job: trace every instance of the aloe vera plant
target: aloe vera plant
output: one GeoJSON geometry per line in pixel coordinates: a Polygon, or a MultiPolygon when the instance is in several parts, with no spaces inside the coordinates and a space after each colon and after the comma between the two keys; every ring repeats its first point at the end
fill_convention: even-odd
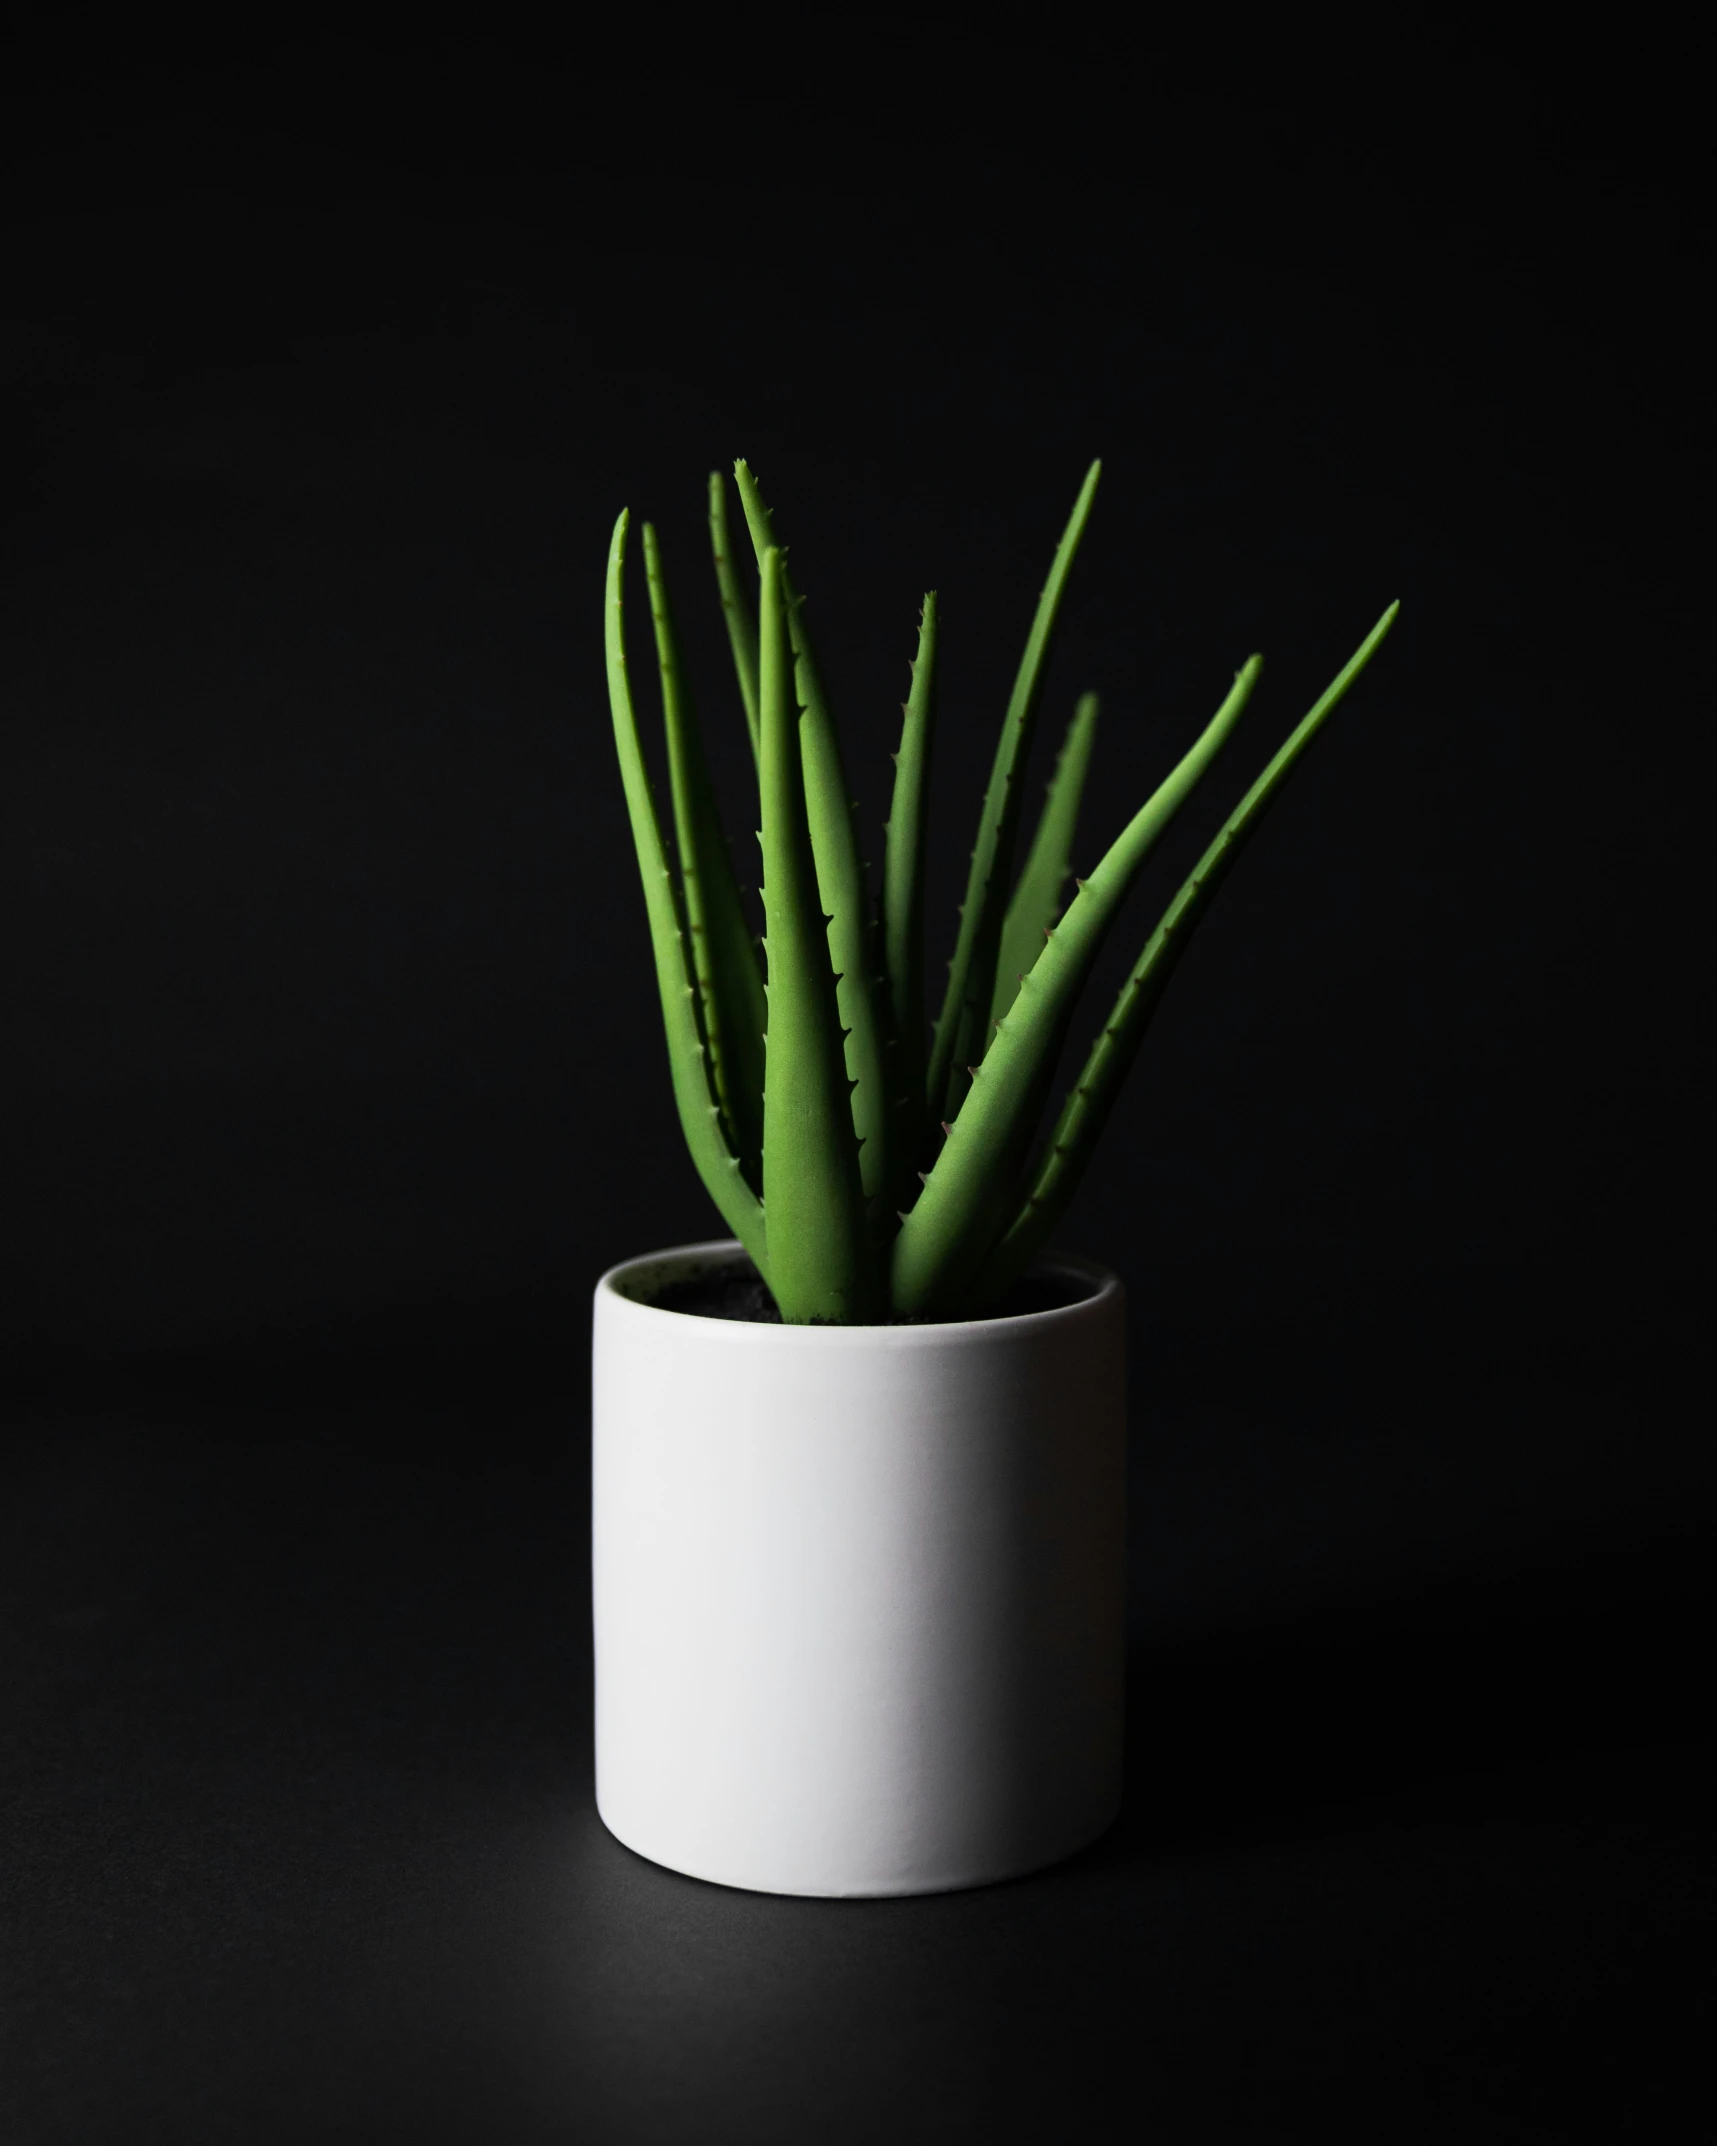
{"type": "Polygon", "coordinates": [[[926,1025],[922,948],[927,786],[935,719],[939,616],[934,592],[924,598],[898,750],[879,899],[871,899],[830,707],[786,557],[748,466],[734,473],[756,575],[735,564],[726,482],[709,477],[709,522],[715,569],[758,779],[764,937],[754,940],[722,828],[681,661],[654,529],[642,532],[667,744],[674,841],[671,853],[647,771],[628,670],[623,595],[628,513],[618,516],[607,566],[606,655],[616,742],[644,891],[680,1124],[702,1182],[792,1323],[981,1316],[1025,1270],[1067,1208],[1180,955],[1224,876],[1302,755],[1391,628],[1392,603],[1235,807],[1153,929],[1046,1134],[1043,1130],[1057,1063],[1093,965],[1153,848],[1238,721],[1259,677],[1260,659],[1249,658],[1203,732],[1062,907],[1098,706],[1089,694],[1076,707],[1024,865],[1013,875],[1020,805],[1047,654],[1100,475],[1093,462],[1056,550],[1025,645],[982,806],[947,984],[935,1022],[926,1025]]]}

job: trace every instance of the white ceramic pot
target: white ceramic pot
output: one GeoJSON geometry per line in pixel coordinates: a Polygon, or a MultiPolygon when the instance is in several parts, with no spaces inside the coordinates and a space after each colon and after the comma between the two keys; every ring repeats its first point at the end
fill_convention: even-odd
{"type": "Polygon", "coordinates": [[[593,1508],[597,1807],[610,1831],[645,1858],[703,1879],[766,1892],[829,1896],[900,1895],[975,1886],[1058,1861],[1102,1833],[1119,1807],[1123,1693],[1124,1301],[1116,1278],[1085,1262],[1056,1257],[1039,1270],[1062,1278],[1077,1301],[1028,1315],[945,1324],[836,1328],[745,1323],[657,1308],[649,1299],[664,1283],[745,1260],[737,1244],[690,1246],[611,1269],[595,1296],[593,1508]]]}

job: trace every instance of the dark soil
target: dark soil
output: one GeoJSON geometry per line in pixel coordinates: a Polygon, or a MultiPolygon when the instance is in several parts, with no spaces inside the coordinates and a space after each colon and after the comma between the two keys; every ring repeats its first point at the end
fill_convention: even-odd
{"type": "MultiPolygon", "coordinates": [[[[688,1315],[753,1323],[781,1324],[781,1316],[769,1289],[753,1268],[712,1269],[671,1282],[646,1300],[658,1308],[688,1315]]],[[[1014,1284],[997,1304],[987,1308],[985,1316],[1017,1316],[1059,1308],[1077,1302],[1086,1293],[1081,1285],[1059,1277],[1029,1275],[1014,1284]]],[[[875,1323],[893,1325],[949,1323],[945,1320],[896,1317],[875,1323]]]]}

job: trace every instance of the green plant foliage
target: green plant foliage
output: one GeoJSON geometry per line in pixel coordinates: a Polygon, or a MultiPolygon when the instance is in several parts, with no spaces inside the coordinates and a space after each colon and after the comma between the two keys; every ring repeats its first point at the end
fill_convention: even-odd
{"type": "Polygon", "coordinates": [[[668,859],[643,756],[631,694],[625,646],[622,587],[628,517],[624,510],[616,522],[608,562],[605,631],[608,684],[621,772],[643,886],[669,1054],[671,1076],[683,1133],[699,1176],[728,1225],[764,1274],[769,1273],[761,1201],[745,1180],[741,1162],[724,1136],[707,1048],[698,1015],[697,989],[688,960],[680,890],[668,859]]]}
{"type": "Polygon", "coordinates": [[[811,780],[802,758],[803,712],[794,691],[780,553],[772,545],[763,551],[760,573],[760,672],[763,887],[769,1006],[763,1109],[763,1150],[770,1249],[769,1279],[784,1320],[862,1323],[876,1310],[875,1272],[865,1221],[854,1116],[825,917],[820,906],[807,801],[811,780]]]}
{"type": "Polygon", "coordinates": [[[727,488],[719,472],[711,472],[708,483],[710,536],[716,575],[755,763],[761,764],[757,627],[746,595],[743,579],[734,565],[729,534],[727,488]]]}
{"type": "Polygon", "coordinates": [[[1004,919],[991,1007],[992,1027],[1008,1012],[1051,927],[1060,915],[1066,883],[1072,875],[1072,849],[1084,784],[1094,743],[1099,701],[1095,693],[1081,696],[1057,761],[1037,830],[1004,919]]]}
{"type": "Polygon", "coordinates": [[[1054,557],[1036,612],[1007,709],[982,810],[944,1003],[932,1051],[927,1098],[933,1118],[954,1119],[974,1068],[984,1054],[1020,802],[1021,782],[1040,697],[1043,671],[1071,569],[1089,518],[1102,465],[1092,462],[1054,557]]]}
{"type": "Polygon", "coordinates": [[[615,739],[639,863],[681,1128],[706,1189],[768,1283],[789,1323],[983,1316],[1025,1271],[1067,1208],[1180,954],[1224,876],[1302,755],[1391,629],[1391,606],[1240,801],[1150,935],[1047,1136],[1041,1137],[1057,1067],[1093,967],[1155,846],[1242,716],[1262,666],[1249,658],[1206,728],[1063,906],[1098,713],[1092,694],[1076,705],[1022,869],[1012,872],[1024,773],[1054,630],[1100,474],[1093,462],[1050,567],[1011,695],[981,810],[946,992],[933,1035],[926,1026],[923,929],[927,790],[936,711],[939,610],[926,595],[901,733],[878,899],[872,906],[830,706],[771,515],[743,461],[734,475],[758,570],[754,585],[733,563],[725,482],[709,478],[711,550],[758,778],[764,932],[761,964],[735,877],[686,686],[653,528],[643,531],[679,867],[670,861],[645,764],[627,667],[622,593],[628,515],[618,519],[609,556],[606,645],[615,739]]]}
{"type": "Polygon", "coordinates": [[[885,839],[885,863],[881,907],[883,973],[887,983],[890,1057],[886,1069],[893,1105],[893,1209],[906,1206],[916,1181],[915,1165],[923,1127],[928,1050],[923,993],[923,891],[928,829],[927,797],[935,714],[935,669],[938,623],[937,597],[933,590],[924,597],[917,653],[911,665],[911,692],[903,708],[903,725],[885,839]]]}
{"type": "MultiPolygon", "coordinates": [[[[874,1228],[885,1233],[889,1179],[889,1103],[885,1073],[882,1017],[876,988],[874,929],[860,855],[855,807],[842,768],[837,737],[802,615],[803,599],[795,592],[782,551],[779,572],[792,653],[810,837],[845,1041],[845,1057],[853,1089],[852,1117],[860,1145],[861,1177],[874,1228]]],[[[771,517],[743,460],[734,471],[761,574],[765,552],[775,544],[771,517]]]]}
{"type": "Polygon", "coordinates": [[[689,952],[714,1096],[721,1111],[724,1135],[753,1189],[760,1189],[766,1014],[762,969],[720,825],[700,735],[688,702],[654,529],[646,523],[643,536],[660,671],[673,806],[689,952]]]}

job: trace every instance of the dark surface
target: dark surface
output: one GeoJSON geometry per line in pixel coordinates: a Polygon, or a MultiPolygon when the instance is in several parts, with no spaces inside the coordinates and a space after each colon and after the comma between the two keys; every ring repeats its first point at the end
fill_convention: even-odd
{"type": "Polygon", "coordinates": [[[736,1894],[655,1869],[607,1837],[591,1806],[582,1303],[509,1307],[503,1339],[442,1323],[443,1354],[390,1341],[300,1359],[159,1362],[127,1406],[90,1371],[44,1386],[5,1446],[0,2133],[9,2143],[296,2139],[649,2142],[1085,2139],[1613,2142],[1699,2136],[1712,2111],[1707,2057],[1717,2004],[1717,1750],[1709,1730],[1710,1562],[1671,1425],[1680,1398],[1661,1370],[1446,1357],[1410,1382],[1400,1329],[1355,1321],[1338,1362],[1244,1306],[1213,1318],[1195,1273],[1138,1277],[1154,1313],[1136,1320],[1130,1787],[1118,1828],[1061,1870],[973,1894],[895,1903],[808,1903],[736,1894]],[[1560,1462],[1522,1477],[1517,1456],[1554,1425],[1560,1462]],[[1228,1370],[1218,1408],[1207,1369],[1213,1348],[1228,1370]]]}
{"type": "Polygon", "coordinates": [[[1205,57],[1016,25],[982,26],[852,17],[832,83],[777,80],[750,38],[726,72],[663,35],[626,65],[496,43],[175,52],[159,24],[1,83],[0,762],[0,2142],[20,2146],[336,2139],[686,2141],[1656,2141],[1709,2133],[1713,1927],[1707,934],[1703,187],[1688,57],[1607,28],[1591,79],[1417,22],[1306,75],[1230,34],[1205,57]],[[658,518],[725,808],[744,834],[746,754],[701,553],[704,471],[748,454],[789,533],[873,833],[921,590],[940,588],[946,665],[932,807],[931,972],[947,950],[977,792],[1047,552],[1092,452],[1107,469],[1045,700],[1052,727],[1087,685],[1105,696],[1080,869],[1190,739],[1252,647],[1268,668],[1228,756],[1168,840],[1089,1014],[1230,803],[1391,596],[1401,625],[1240,864],[1178,976],[1065,1234],[1129,1283],[1135,1392],[1131,1789],[1116,1833],[1060,1872],[962,1898],[834,1906],[744,1897],[673,1878],[617,1848],[590,1809],[582,1444],[588,1287],[608,1264],[715,1228],[677,1136],[599,669],[598,586],[615,509],[658,518]]]}

